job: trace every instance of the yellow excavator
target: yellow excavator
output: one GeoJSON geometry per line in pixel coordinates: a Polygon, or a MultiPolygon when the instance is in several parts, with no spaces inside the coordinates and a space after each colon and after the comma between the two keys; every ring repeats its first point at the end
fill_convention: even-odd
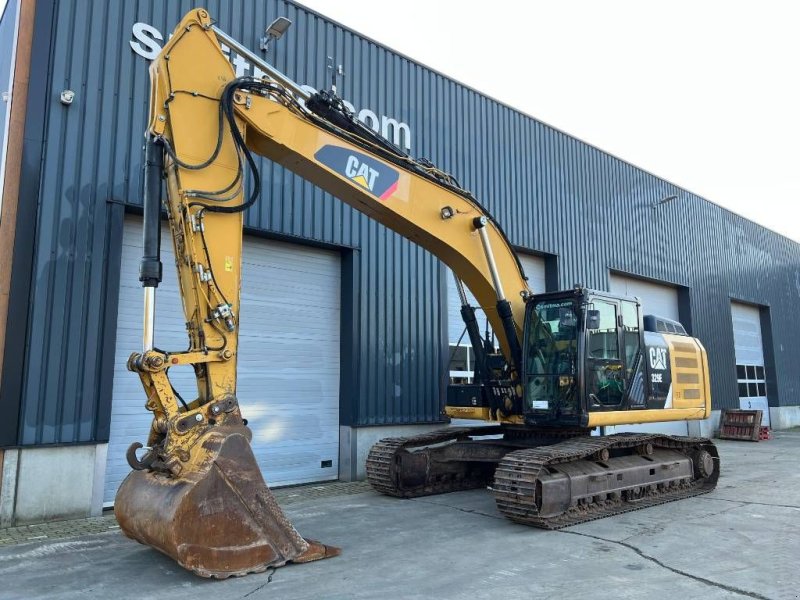
{"type": "Polygon", "coordinates": [[[151,85],[144,188],[144,253],[139,272],[144,288],[144,350],[129,357],[128,368],[140,375],[153,421],[145,449],[137,442],[126,453],[132,471],[117,492],[115,510],[122,532],[167,554],[200,576],[223,578],[337,555],[340,550],[300,536],[283,514],[261,475],[249,444],[251,436],[236,399],[237,340],[240,314],[240,286],[243,213],[260,198],[261,188],[253,153],[269,158],[433,253],[455,273],[466,328],[475,358],[475,379],[449,387],[445,410],[450,417],[487,420],[483,427],[453,427],[415,437],[383,439],[371,449],[366,463],[368,480],[376,490],[392,496],[409,497],[490,486],[499,510],[513,521],[551,529],[713,490],[719,475],[719,454],[709,439],[638,433],[592,436],[591,431],[609,426],[706,418],[710,413],[709,373],[705,349],[676,322],[643,314],[638,300],[582,288],[535,295],[501,226],[455,178],[426,161],[414,159],[357,121],[334,92],[309,93],[216,27],[206,9],[187,13],[150,67],[151,85]],[[162,275],[159,240],[162,181],[189,341],[188,350],[166,350],[155,347],[154,294],[162,275]],[[193,368],[198,394],[187,402],[171,386],[168,374],[172,368],[193,368]],[[221,42],[259,67],[266,76],[236,78],[221,42]],[[472,292],[495,332],[483,338],[465,290],[472,292]],[[245,173],[250,170],[252,187],[246,198],[245,173]]]}

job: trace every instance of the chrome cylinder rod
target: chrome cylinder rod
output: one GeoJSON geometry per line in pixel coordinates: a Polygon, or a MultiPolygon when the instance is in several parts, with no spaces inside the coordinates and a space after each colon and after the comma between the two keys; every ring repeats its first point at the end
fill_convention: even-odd
{"type": "Polygon", "coordinates": [[[144,287],[144,294],[143,343],[143,351],[146,352],[154,349],[154,333],[155,311],[155,287],[144,287]]]}
{"type": "Polygon", "coordinates": [[[474,221],[474,225],[478,231],[486,257],[488,266],[495,290],[498,302],[506,299],[502,285],[486,228],[487,221],[486,217],[477,217],[474,221]]]}
{"type": "Polygon", "coordinates": [[[234,51],[257,67],[271,78],[290,90],[296,95],[303,100],[310,98],[311,94],[283,73],[259,57],[246,47],[229,35],[215,26],[211,26],[220,41],[234,51]]]}
{"type": "Polygon", "coordinates": [[[488,219],[484,216],[473,219],[473,226],[478,230],[497,297],[497,314],[502,324],[504,333],[506,337],[510,354],[507,358],[511,367],[516,370],[518,377],[521,372],[521,362],[522,352],[518,333],[511,304],[505,297],[490,242],[487,230],[488,219]]]}
{"type": "Polygon", "coordinates": [[[468,305],[468,299],[464,287],[463,283],[453,271],[453,278],[454,278],[457,291],[462,306],[468,305]]]}

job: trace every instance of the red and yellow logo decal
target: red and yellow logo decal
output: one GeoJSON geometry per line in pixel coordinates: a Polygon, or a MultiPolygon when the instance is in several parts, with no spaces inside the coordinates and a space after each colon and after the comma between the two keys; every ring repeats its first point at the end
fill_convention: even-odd
{"type": "Polygon", "coordinates": [[[314,154],[316,160],[352,181],[355,184],[368,191],[383,201],[387,199],[397,190],[399,178],[399,172],[385,163],[367,155],[350,149],[332,145],[325,145],[314,154]]]}

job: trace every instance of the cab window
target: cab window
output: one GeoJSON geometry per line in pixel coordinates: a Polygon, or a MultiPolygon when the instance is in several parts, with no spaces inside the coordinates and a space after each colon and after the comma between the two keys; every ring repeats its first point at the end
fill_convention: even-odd
{"type": "Polygon", "coordinates": [[[595,300],[592,306],[597,315],[593,315],[590,329],[587,318],[586,338],[589,355],[586,377],[586,387],[591,407],[618,407],[623,403],[625,389],[623,367],[619,354],[618,319],[617,305],[602,301],[595,300]]]}
{"type": "Polygon", "coordinates": [[[593,302],[594,309],[599,313],[599,325],[597,329],[591,329],[587,331],[587,339],[590,357],[596,359],[619,359],[619,355],[617,331],[617,309],[615,305],[600,301],[593,302]]]}

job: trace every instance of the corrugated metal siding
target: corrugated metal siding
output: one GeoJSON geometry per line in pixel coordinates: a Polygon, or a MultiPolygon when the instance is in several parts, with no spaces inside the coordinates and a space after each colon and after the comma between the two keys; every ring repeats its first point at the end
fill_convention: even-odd
{"type": "MultiPolygon", "coordinates": [[[[454,173],[499,218],[514,245],[557,256],[560,287],[578,283],[606,289],[609,269],[666,281],[690,288],[693,327],[710,352],[715,406],[737,406],[729,297],[770,306],[773,323],[778,391],[782,403],[797,402],[800,382],[791,365],[797,364],[800,326],[794,317],[800,289],[800,249],[798,245],[442,76],[291,3],[277,0],[209,1],[207,6],[222,28],[254,49],[265,25],[281,14],[294,21],[289,33],[274,46],[269,59],[296,81],[322,87],[327,85],[326,57],[333,56],[345,66],[339,92],[356,105],[410,124],[413,152],[454,173]],[[652,209],[654,202],[677,192],[680,199],[652,209]]],[[[24,375],[22,444],[90,441],[96,438],[96,413],[108,398],[100,398],[96,354],[102,351],[104,303],[117,290],[104,290],[106,258],[119,241],[108,234],[109,200],[135,205],[140,203],[141,150],[147,99],[147,62],[128,47],[133,23],[143,21],[167,34],[193,2],[63,0],[55,3],[57,26],[51,39],[35,39],[34,44],[51,44],[50,90],[24,375]],[[58,103],[58,93],[67,87],[77,92],[75,105],[67,109],[58,103]]],[[[354,424],[406,423],[439,420],[445,342],[444,271],[433,257],[281,168],[262,162],[267,192],[246,218],[253,230],[357,249],[345,261],[343,315],[346,339],[342,402],[345,421],[354,424]]]]}

